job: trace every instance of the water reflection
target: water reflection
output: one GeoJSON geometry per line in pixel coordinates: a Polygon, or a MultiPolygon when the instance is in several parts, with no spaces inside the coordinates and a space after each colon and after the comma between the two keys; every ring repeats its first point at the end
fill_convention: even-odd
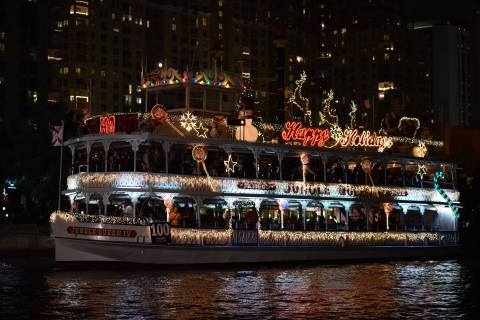
{"type": "Polygon", "coordinates": [[[0,318],[40,318],[73,319],[77,318],[104,319],[247,318],[344,318],[465,318],[480,307],[474,293],[479,293],[478,278],[474,271],[477,266],[457,261],[429,261],[425,262],[376,263],[348,265],[307,266],[229,270],[182,269],[177,271],[114,270],[94,271],[69,271],[5,263],[0,263],[0,318]]]}

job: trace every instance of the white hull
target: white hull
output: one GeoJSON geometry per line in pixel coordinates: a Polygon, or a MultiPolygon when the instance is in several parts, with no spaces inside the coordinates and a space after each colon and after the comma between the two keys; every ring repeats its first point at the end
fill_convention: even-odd
{"type": "Polygon", "coordinates": [[[168,265],[263,263],[306,261],[342,261],[365,260],[400,259],[410,259],[414,258],[425,259],[451,256],[458,251],[458,246],[403,246],[333,247],[286,247],[264,246],[191,246],[144,244],[66,238],[55,238],[56,262],[117,262],[168,265]]]}

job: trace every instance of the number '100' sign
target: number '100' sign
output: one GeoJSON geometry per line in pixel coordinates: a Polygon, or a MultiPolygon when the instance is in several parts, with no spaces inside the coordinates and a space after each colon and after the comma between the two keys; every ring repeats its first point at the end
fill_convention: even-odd
{"type": "Polygon", "coordinates": [[[170,230],[170,226],[168,222],[156,222],[149,226],[150,227],[152,242],[157,243],[165,243],[170,242],[171,238],[170,230]]]}

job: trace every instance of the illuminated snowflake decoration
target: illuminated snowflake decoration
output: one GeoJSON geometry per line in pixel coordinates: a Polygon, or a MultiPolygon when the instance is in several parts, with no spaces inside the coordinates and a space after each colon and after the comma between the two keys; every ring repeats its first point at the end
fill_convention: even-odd
{"type": "Polygon", "coordinates": [[[207,132],[210,130],[202,125],[204,124],[200,122],[200,125],[197,127],[193,127],[193,128],[196,132],[197,133],[197,137],[207,138],[207,132]]]}
{"type": "Polygon", "coordinates": [[[238,162],[233,161],[232,158],[231,154],[230,154],[227,161],[224,161],[225,169],[226,173],[230,173],[229,172],[235,173],[234,169],[238,162]]]}
{"type": "Polygon", "coordinates": [[[428,150],[424,142],[420,142],[418,145],[418,155],[423,158],[424,157],[425,157],[428,151],[428,150]]]}
{"type": "Polygon", "coordinates": [[[335,124],[330,127],[330,134],[333,140],[338,141],[342,138],[343,134],[342,129],[336,124],[335,124]]]}
{"type": "Polygon", "coordinates": [[[423,181],[424,175],[426,175],[427,173],[426,165],[419,165],[421,164],[418,165],[417,176],[418,174],[423,181]]]}
{"type": "Polygon", "coordinates": [[[189,132],[196,127],[197,121],[197,116],[196,116],[191,113],[187,111],[187,112],[181,115],[180,120],[180,125],[184,128],[185,128],[187,132],[189,132]]]}

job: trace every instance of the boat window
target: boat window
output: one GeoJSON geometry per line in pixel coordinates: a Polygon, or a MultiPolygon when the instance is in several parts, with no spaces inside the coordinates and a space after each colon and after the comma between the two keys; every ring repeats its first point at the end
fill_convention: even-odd
{"type": "Polygon", "coordinates": [[[366,174],[361,165],[361,159],[354,159],[347,162],[346,166],[347,170],[347,175],[348,183],[351,184],[366,184],[366,174]]]}
{"type": "Polygon", "coordinates": [[[207,89],[206,92],[206,100],[207,98],[206,105],[206,109],[210,111],[219,111],[220,109],[220,100],[221,92],[217,90],[211,89],[207,89]]]}
{"type": "Polygon", "coordinates": [[[166,208],[163,199],[159,197],[155,196],[144,196],[140,197],[136,206],[136,217],[146,217],[151,218],[154,220],[165,221],[167,220],[166,213],[166,208]]]}
{"type": "Polygon", "coordinates": [[[288,201],[288,207],[283,211],[284,213],[284,229],[289,230],[303,230],[303,221],[302,208],[301,204],[297,201],[288,201]]]}
{"type": "Polygon", "coordinates": [[[316,201],[311,201],[306,208],[306,230],[313,230],[317,231],[322,230],[326,230],[325,221],[325,214],[323,206],[320,202],[316,201]]]}
{"type": "Polygon", "coordinates": [[[396,204],[393,204],[393,209],[389,216],[389,230],[392,231],[404,231],[405,227],[405,219],[402,207],[396,204]]]}
{"type": "Polygon", "coordinates": [[[235,172],[231,173],[231,177],[244,178],[256,178],[255,159],[253,154],[250,150],[246,149],[237,149],[232,152],[232,160],[238,163],[235,167],[235,172]]]}
{"type": "Polygon", "coordinates": [[[425,209],[425,210],[423,218],[423,226],[425,231],[434,231],[439,229],[438,226],[439,223],[437,210],[433,207],[429,207],[425,209]]]}
{"type": "Polygon", "coordinates": [[[234,95],[229,93],[222,93],[222,111],[225,112],[230,112],[232,111],[234,107],[235,101],[234,95]]]}
{"type": "Polygon", "coordinates": [[[421,187],[421,181],[419,175],[417,174],[418,170],[418,164],[413,162],[410,162],[406,164],[405,174],[405,178],[406,186],[409,187],[421,187]]]}
{"type": "Polygon", "coordinates": [[[386,231],[386,217],[385,212],[383,208],[375,207],[370,207],[368,211],[368,231],[373,231],[382,232],[386,231]]]}
{"type": "Polygon", "coordinates": [[[283,158],[282,165],[282,176],[283,180],[295,181],[299,181],[303,180],[303,176],[301,163],[300,160],[299,155],[295,154],[288,154],[283,158]]]}
{"type": "Polygon", "coordinates": [[[279,179],[280,177],[278,156],[274,153],[266,153],[264,152],[260,154],[258,163],[259,175],[259,179],[279,179]]]}
{"type": "Polygon", "coordinates": [[[162,104],[166,109],[167,110],[176,109],[185,107],[185,89],[183,88],[171,88],[167,91],[160,91],[158,94],[158,103],[162,104]]]}
{"type": "Polygon", "coordinates": [[[202,228],[217,228],[224,229],[228,228],[230,219],[230,215],[226,201],[221,199],[210,198],[212,199],[205,199],[200,209],[200,224],[202,228]]]}
{"type": "Polygon", "coordinates": [[[74,174],[82,172],[87,172],[87,155],[86,148],[82,147],[80,147],[75,150],[73,165],[72,168],[72,174],[74,174]]]}
{"type": "Polygon", "coordinates": [[[234,209],[232,209],[232,227],[235,229],[257,229],[257,225],[258,219],[257,211],[253,202],[249,200],[238,200],[234,202],[234,209]]]}
{"type": "Polygon", "coordinates": [[[93,143],[91,147],[91,149],[89,157],[89,171],[92,172],[104,172],[105,170],[105,153],[104,148],[102,143],[93,143]]]}
{"type": "Polygon", "coordinates": [[[329,159],[327,162],[327,182],[332,183],[345,183],[345,173],[344,168],[339,159],[329,159]]]}
{"type": "Polygon", "coordinates": [[[204,92],[203,88],[195,88],[193,86],[190,90],[190,108],[200,109],[203,110],[203,96],[204,92]]]}
{"type": "Polygon", "coordinates": [[[108,159],[107,163],[108,167],[108,171],[112,172],[125,171],[133,171],[133,153],[131,145],[127,142],[112,142],[109,149],[108,154],[108,159]]]}
{"type": "Polygon", "coordinates": [[[349,209],[348,218],[348,227],[349,231],[365,231],[366,229],[366,220],[365,207],[361,204],[352,204],[349,209]]]}
{"type": "Polygon", "coordinates": [[[281,228],[281,224],[280,211],[278,202],[271,200],[265,200],[261,203],[260,210],[260,225],[262,230],[278,230],[281,228]]]}
{"type": "Polygon", "coordinates": [[[175,197],[173,206],[169,214],[170,222],[172,226],[177,227],[190,228],[194,228],[198,227],[197,207],[194,200],[192,198],[184,197],[175,197]]]}
{"type": "Polygon", "coordinates": [[[421,231],[422,229],[422,218],[420,210],[418,207],[409,207],[405,216],[406,224],[407,231],[421,231]]]}
{"type": "Polygon", "coordinates": [[[347,220],[346,214],[344,206],[338,203],[332,203],[329,207],[327,211],[327,229],[333,231],[342,231],[346,230],[346,226],[347,220]]]}
{"type": "MultiPolygon", "coordinates": [[[[224,177],[228,175],[226,171],[226,167],[225,166],[224,161],[227,161],[228,157],[227,153],[223,149],[215,147],[209,146],[207,149],[208,155],[206,161],[205,161],[209,175],[216,177],[224,177]]],[[[202,169],[200,172],[202,175],[206,175],[202,169]]],[[[238,168],[235,165],[235,172],[238,168]]]]}
{"type": "Polygon", "coordinates": [[[165,157],[161,143],[149,142],[143,142],[139,147],[137,154],[137,163],[136,170],[139,172],[165,172],[165,157]]]}
{"type": "Polygon", "coordinates": [[[168,154],[169,158],[169,173],[187,175],[198,175],[200,172],[198,165],[192,157],[191,152],[193,147],[189,145],[176,144],[172,145],[168,154]]]}
{"type": "Polygon", "coordinates": [[[386,167],[387,181],[387,186],[403,186],[403,181],[402,168],[401,164],[397,161],[394,161],[387,163],[386,167]]]}

